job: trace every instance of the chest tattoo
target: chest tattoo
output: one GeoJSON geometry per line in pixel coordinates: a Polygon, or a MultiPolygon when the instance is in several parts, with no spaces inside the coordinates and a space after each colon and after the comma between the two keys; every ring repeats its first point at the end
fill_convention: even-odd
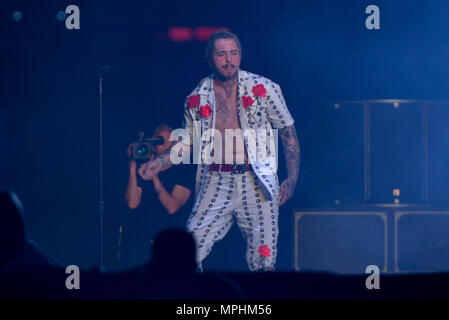
{"type": "Polygon", "coordinates": [[[215,95],[217,115],[221,120],[226,121],[230,119],[231,119],[233,113],[235,113],[230,109],[236,105],[232,103],[232,99],[226,98],[220,93],[216,93],[215,95]]]}

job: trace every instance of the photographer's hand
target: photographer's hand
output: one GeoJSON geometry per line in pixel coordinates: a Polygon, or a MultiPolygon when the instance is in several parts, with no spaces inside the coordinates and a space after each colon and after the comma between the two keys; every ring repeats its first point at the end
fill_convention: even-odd
{"type": "MultiPolygon", "coordinates": [[[[137,165],[135,160],[134,159],[130,159],[129,162],[129,166],[131,173],[136,173],[137,165]]],[[[131,150],[132,146],[130,143],[129,145],[126,152],[128,157],[131,158],[131,150]]]]}
{"type": "Polygon", "coordinates": [[[136,209],[140,204],[142,193],[142,188],[139,187],[137,181],[137,165],[135,160],[131,158],[131,145],[129,145],[127,150],[127,154],[129,158],[129,175],[128,184],[125,193],[125,199],[130,209],[136,209]]]}
{"type": "Polygon", "coordinates": [[[159,157],[157,157],[154,159],[144,163],[139,167],[138,172],[142,179],[146,180],[146,181],[150,180],[160,171],[162,167],[162,163],[159,157]]]}
{"type": "Polygon", "coordinates": [[[142,164],[139,168],[138,171],[143,180],[151,180],[155,174],[162,170],[168,169],[173,165],[170,158],[171,149],[180,142],[179,142],[167,148],[167,150],[160,154],[152,160],[142,164]]]}

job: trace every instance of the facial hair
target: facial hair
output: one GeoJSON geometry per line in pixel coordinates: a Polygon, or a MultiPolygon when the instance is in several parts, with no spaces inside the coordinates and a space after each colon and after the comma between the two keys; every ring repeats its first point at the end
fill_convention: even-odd
{"type": "Polygon", "coordinates": [[[224,82],[226,82],[232,79],[237,78],[238,70],[234,64],[230,63],[223,66],[222,67],[228,66],[228,65],[233,67],[235,70],[234,74],[230,76],[229,77],[222,74],[216,66],[215,64],[213,67],[215,76],[217,80],[224,82]]]}

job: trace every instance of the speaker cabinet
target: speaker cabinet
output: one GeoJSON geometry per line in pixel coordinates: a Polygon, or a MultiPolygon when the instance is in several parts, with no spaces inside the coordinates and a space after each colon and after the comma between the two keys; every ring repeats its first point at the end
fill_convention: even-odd
{"type": "Polygon", "coordinates": [[[449,271],[449,211],[426,211],[396,211],[394,214],[394,221],[395,237],[394,241],[395,245],[395,271],[426,272],[436,272],[449,271]]]}
{"type": "Polygon", "coordinates": [[[388,263],[388,246],[387,213],[374,211],[301,211],[295,212],[294,223],[294,262],[296,271],[321,271],[341,273],[364,273],[367,266],[372,265],[378,266],[381,271],[387,271],[388,263]]]}
{"type": "Polygon", "coordinates": [[[423,198],[425,154],[422,119],[425,105],[420,101],[403,103],[373,103],[369,105],[369,115],[370,119],[369,130],[369,189],[368,200],[372,203],[393,203],[393,189],[400,190],[401,203],[421,203],[423,198]]]}

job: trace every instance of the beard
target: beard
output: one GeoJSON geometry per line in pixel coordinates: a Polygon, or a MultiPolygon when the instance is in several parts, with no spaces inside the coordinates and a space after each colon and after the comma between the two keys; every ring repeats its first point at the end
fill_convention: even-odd
{"type": "Polygon", "coordinates": [[[214,72],[218,80],[223,81],[227,81],[233,79],[237,77],[238,69],[238,68],[235,64],[229,63],[230,64],[223,65],[217,68],[216,64],[213,66],[214,72]]]}

